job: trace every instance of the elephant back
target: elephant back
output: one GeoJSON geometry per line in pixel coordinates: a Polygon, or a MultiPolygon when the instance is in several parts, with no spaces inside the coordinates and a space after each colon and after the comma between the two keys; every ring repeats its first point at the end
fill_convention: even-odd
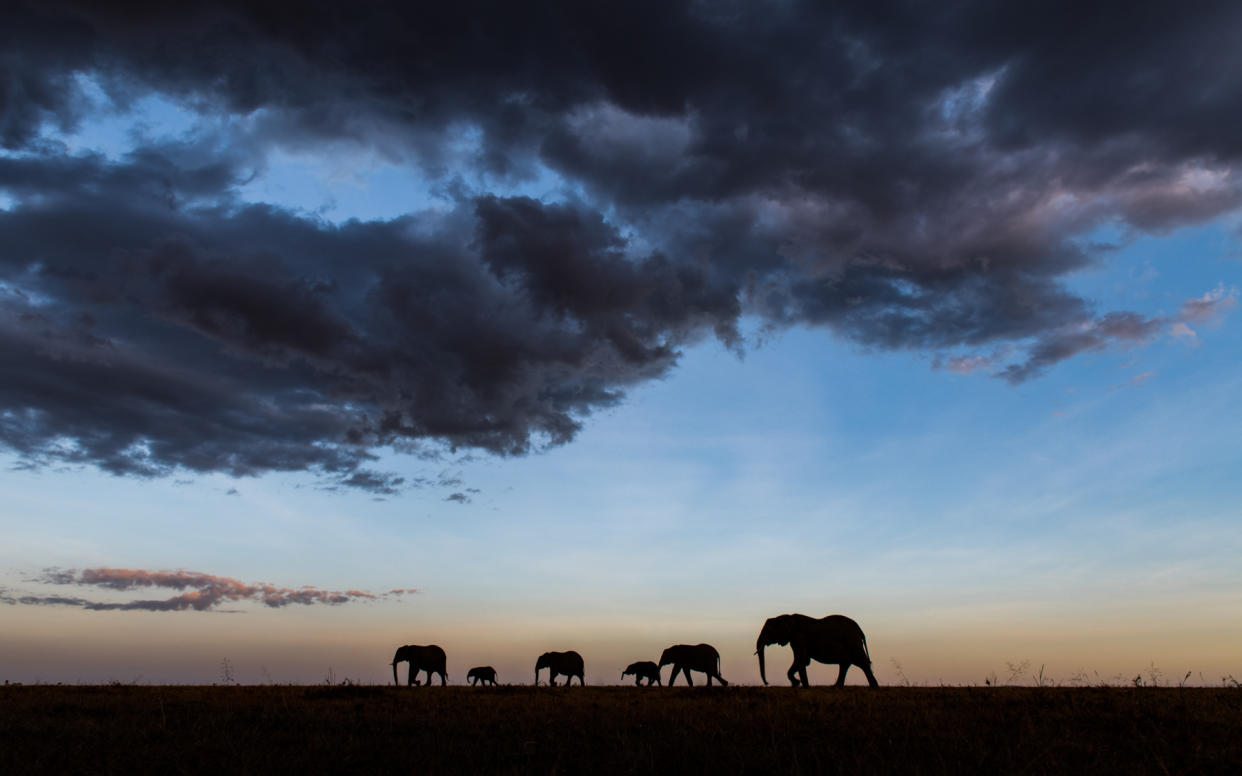
{"type": "Polygon", "coordinates": [[[560,654],[561,669],[561,673],[567,673],[575,675],[581,674],[584,669],[584,661],[580,654],[575,651],[568,651],[560,654]]]}

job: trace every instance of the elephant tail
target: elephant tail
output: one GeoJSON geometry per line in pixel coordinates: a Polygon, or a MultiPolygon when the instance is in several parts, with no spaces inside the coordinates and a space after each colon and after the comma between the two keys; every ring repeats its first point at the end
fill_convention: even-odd
{"type": "Polygon", "coordinates": [[[861,634],[861,642],[863,654],[870,665],[871,660],[865,634],[861,634]]]}

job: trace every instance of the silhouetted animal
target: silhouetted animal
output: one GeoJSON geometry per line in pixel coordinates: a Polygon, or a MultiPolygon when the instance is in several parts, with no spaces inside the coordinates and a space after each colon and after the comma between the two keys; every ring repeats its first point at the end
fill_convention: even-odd
{"type": "Polygon", "coordinates": [[[397,663],[405,661],[409,663],[408,685],[413,686],[421,683],[415,678],[419,671],[426,671],[427,687],[432,684],[432,675],[436,673],[440,674],[442,687],[446,684],[446,655],[443,649],[436,645],[423,646],[419,645],[404,645],[397,649],[392,662],[394,683],[399,685],[397,674],[397,663]]]}
{"type": "Polygon", "coordinates": [[[827,664],[839,664],[840,670],[835,686],[843,686],[849,665],[856,665],[862,669],[871,687],[877,687],[878,683],[874,676],[864,633],[855,621],[843,615],[831,615],[818,620],[801,614],[786,614],[768,619],[761,630],[756,645],[761,677],[766,685],[764,650],[769,645],[791,646],[794,658],[787,675],[793,686],[810,687],[806,668],[812,660],[827,664]]]}
{"type": "Polygon", "coordinates": [[[467,674],[467,681],[468,679],[473,687],[480,683],[496,685],[496,673],[495,669],[489,666],[471,668],[467,674]]]}
{"type": "Polygon", "coordinates": [[[691,675],[692,670],[707,674],[707,685],[711,686],[713,678],[719,681],[723,687],[729,683],[721,677],[719,652],[709,644],[702,643],[697,645],[673,645],[663,651],[659,664],[659,669],[671,663],[674,667],[670,678],[669,687],[673,686],[679,672],[683,672],[688,685],[693,686],[691,675]]]}
{"type": "Polygon", "coordinates": [[[538,685],[538,675],[540,670],[545,668],[549,669],[549,686],[556,686],[555,678],[559,675],[567,676],[566,686],[572,683],[573,676],[579,678],[580,684],[584,686],[584,662],[581,656],[575,651],[567,652],[545,652],[538,658],[535,669],[535,684],[538,685]]]}
{"type": "Polygon", "coordinates": [[[623,671],[622,676],[635,675],[635,686],[641,686],[642,679],[647,679],[647,686],[651,686],[652,684],[661,685],[660,668],[654,661],[640,661],[631,664],[623,671]]]}

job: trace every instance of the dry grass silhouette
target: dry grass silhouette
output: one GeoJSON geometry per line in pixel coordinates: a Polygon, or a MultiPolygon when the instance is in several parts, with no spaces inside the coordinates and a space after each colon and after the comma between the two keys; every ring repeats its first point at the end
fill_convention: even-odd
{"type": "Polygon", "coordinates": [[[714,773],[1128,773],[1234,773],[1242,771],[1242,693],[1233,688],[1031,687],[736,688],[639,690],[632,687],[494,688],[447,687],[421,692],[391,687],[352,684],[345,686],[13,686],[0,688],[0,773],[262,772],[575,773],[709,772],[714,773]]]}

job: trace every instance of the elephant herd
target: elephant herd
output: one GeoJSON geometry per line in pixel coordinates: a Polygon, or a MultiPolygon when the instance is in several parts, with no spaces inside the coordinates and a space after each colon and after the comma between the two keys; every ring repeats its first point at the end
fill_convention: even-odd
{"type": "MultiPolygon", "coordinates": [[[[835,686],[843,686],[850,665],[858,666],[864,673],[871,687],[877,687],[878,683],[873,673],[864,633],[855,621],[843,615],[831,615],[818,619],[800,614],[785,614],[766,620],[755,643],[761,678],[766,686],[765,648],[769,646],[791,646],[794,660],[786,674],[792,686],[810,687],[806,668],[812,661],[840,666],[835,686]]],[[[729,683],[721,676],[719,652],[709,644],[678,644],[664,649],[659,662],[641,661],[630,664],[622,673],[622,677],[635,676],[635,685],[661,685],[661,669],[672,664],[669,686],[673,686],[679,674],[683,674],[688,685],[693,686],[691,671],[705,674],[708,687],[715,680],[725,687],[729,683]]],[[[447,684],[446,652],[437,645],[406,645],[398,648],[392,660],[394,683],[398,684],[397,663],[408,662],[408,686],[419,685],[418,673],[426,672],[426,685],[431,685],[433,676],[439,674],[441,686],[447,684]]],[[[566,676],[566,687],[576,678],[583,686],[585,668],[582,656],[575,651],[545,652],[537,658],[534,683],[538,684],[540,671],[548,669],[548,684],[555,687],[557,676],[566,676]]],[[[489,665],[469,669],[467,678],[471,685],[485,684],[496,685],[496,671],[489,665]]]]}

